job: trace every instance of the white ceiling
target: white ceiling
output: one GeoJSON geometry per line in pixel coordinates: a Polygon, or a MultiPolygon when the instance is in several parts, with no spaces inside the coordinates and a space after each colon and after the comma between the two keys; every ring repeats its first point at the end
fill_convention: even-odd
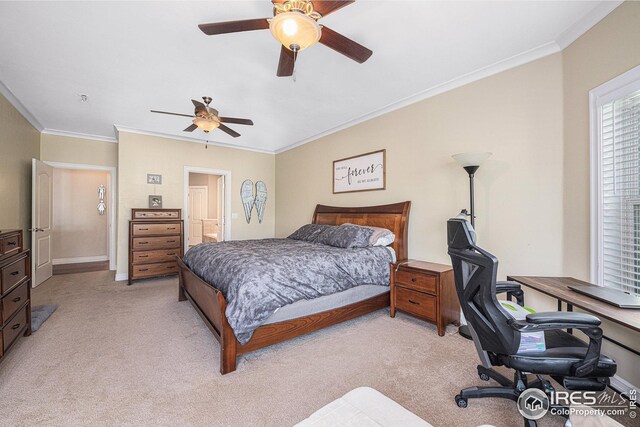
{"type": "Polygon", "coordinates": [[[180,2],[0,2],[0,88],[42,131],[54,133],[74,133],[114,139],[114,127],[206,140],[205,134],[199,131],[189,134],[181,131],[190,124],[190,119],[149,113],[150,108],[189,114],[194,111],[190,101],[209,94],[221,115],[254,119],[255,126],[229,125],[243,135],[235,139],[218,130],[209,135],[212,141],[235,146],[273,152],[299,144],[446,89],[560,50],[615,8],[620,2],[580,1],[358,1],[319,21],[373,50],[373,57],[361,65],[319,44],[301,52],[297,66],[297,80],[275,77],[280,47],[267,30],[206,37],[196,26],[201,23],[272,16],[272,6],[268,0],[250,1],[180,2]],[[88,103],[79,102],[79,94],[88,94],[88,103]]]}

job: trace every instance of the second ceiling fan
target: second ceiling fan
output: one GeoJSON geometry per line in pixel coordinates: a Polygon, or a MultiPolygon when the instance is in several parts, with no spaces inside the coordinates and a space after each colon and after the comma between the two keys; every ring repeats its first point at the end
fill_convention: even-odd
{"type": "Polygon", "coordinates": [[[296,59],[299,52],[318,42],[360,63],[364,62],[374,53],[369,49],[317,22],[321,18],[337,10],[354,2],[356,0],[339,1],[287,0],[283,2],[278,0],[272,0],[274,8],[274,18],[268,18],[231,21],[215,23],[203,24],[198,26],[206,35],[213,35],[256,30],[270,29],[272,34],[282,45],[277,72],[277,76],[292,76],[296,59]]]}

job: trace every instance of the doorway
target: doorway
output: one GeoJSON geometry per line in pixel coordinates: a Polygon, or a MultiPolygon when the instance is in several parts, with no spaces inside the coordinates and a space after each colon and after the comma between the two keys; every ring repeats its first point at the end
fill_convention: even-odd
{"type": "Polygon", "coordinates": [[[221,242],[230,239],[230,228],[227,220],[228,216],[230,196],[229,188],[230,172],[221,170],[190,167],[185,167],[185,203],[184,207],[185,227],[185,251],[196,244],[212,242],[221,242]]]}
{"type": "Polygon", "coordinates": [[[32,239],[33,257],[32,268],[33,286],[37,286],[53,275],[88,271],[115,270],[115,231],[114,227],[115,197],[115,168],[97,166],[38,161],[33,159],[32,220],[32,239]]]}

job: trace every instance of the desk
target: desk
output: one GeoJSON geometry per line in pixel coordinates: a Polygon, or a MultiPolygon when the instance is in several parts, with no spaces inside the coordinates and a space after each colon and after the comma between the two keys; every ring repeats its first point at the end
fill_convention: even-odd
{"type": "MultiPolygon", "coordinates": [[[[592,298],[569,289],[569,286],[578,285],[593,285],[589,283],[570,277],[545,277],[523,276],[508,276],[507,280],[514,281],[557,299],[558,303],[558,311],[561,311],[563,301],[567,306],[567,311],[572,311],[574,306],[593,314],[600,318],[606,319],[640,333],[640,310],[636,309],[623,309],[596,299],[592,298]]],[[[602,336],[607,340],[635,354],[640,356],[640,352],[606,336],[602,336]]]]}

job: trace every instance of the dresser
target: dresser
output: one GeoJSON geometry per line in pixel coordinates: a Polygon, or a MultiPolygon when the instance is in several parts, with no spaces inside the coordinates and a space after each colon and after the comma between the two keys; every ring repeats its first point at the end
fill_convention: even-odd
{"type": "Polygon", "coordinates": [[[30,251],[24,249],[22,230],[1,230],[0,235],[0,330],[0,362],[22,335],[27,336],[31,334],[30,271],[30,251]]]}
{"type": "Polygon", "coordinates": [[[129,223],[129,255],[128,284],[135,280],[178,274],[177,257],[182,257],[184,245],[183,226],[180,209],[132,209],[131,219],[129,223]]]}
{"type": "Polygon", "coordinates": [[[410,260],[396,264],[396,268],[392,270],[390,315],[394,318],[397,310],[427,321],[436,324],[439,336],[444,336],[446,327],[450,323],[459,324],[460,308],[455,288],[452,266],[414,260],[410,260]]]}

